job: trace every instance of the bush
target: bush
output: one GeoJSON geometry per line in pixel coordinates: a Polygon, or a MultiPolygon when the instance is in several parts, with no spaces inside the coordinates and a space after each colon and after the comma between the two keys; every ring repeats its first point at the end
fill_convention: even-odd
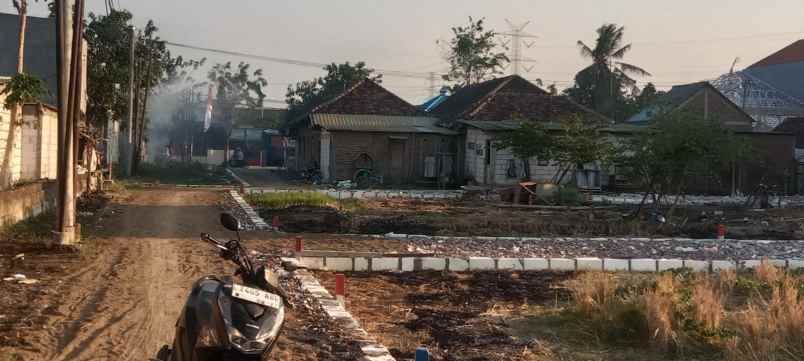
{"type": "Polygon", "coordinates": [[[247,200],[252,204],[264,209],[283,209],[295,206],[322,207],[328,207],[337,205],[337,200],[325,194],[314,192],[286,192],[284,193],[273,193],[253,194],[247,195],[247,200]]]}
{"type": "Polygon", "coordinates": [[[555,197],[558,204],[563,205],[580,205],[582,202],[582,198],[581,194],[577,188],[573,186],[569,186],[565,185],[560,187],[555,197]]]}

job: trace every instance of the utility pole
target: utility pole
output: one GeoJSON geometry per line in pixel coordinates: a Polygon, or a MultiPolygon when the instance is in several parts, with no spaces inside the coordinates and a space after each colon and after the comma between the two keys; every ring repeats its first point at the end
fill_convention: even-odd
{"type": "Polygon", "coordinates": [[[430,72],[428,78],[429,82],[429,86],[430,96],[431,98],[436,96],[437,92],[436,87],[436,80],[437,80],[435,72],[430,72]]]}
{"type": "Polygon", "coordinates": [[[134,94],[135,90],[134,73],[135,51],[136,40],[135,37],[135,27],[130,25],[129,30],[130,47],[129,62],[129,91],[128,95],[129,99],[126,133],[124,140],[124,174],[128,177],[132,176],[133,162],[133,138],[134,106],[134,94]]]}
{"type": "Polygon", "coordinates": [[[533,68],[533,66],[523,66],[522,63],[531,62],[535,62],[534,60],[523,57],[522,50],[523,45],[527,48],[531,48],[535,43],[532,41],[527,41],[523,39],[535,39],[539,37],[526,32],[525,29],[530,23],[530,21],[520,24],[514,24],[507,19],[505,20],[511,30],[506,33],[497,33],[498,36],[502,36],[510,38],[502,43],[505,47],[510,44],[509,57],[512,67],[512,75],[521,75],[523,68],[526,72],[530,72],[533,68]]]}
{"type": "Polygon", "coordinates": [[[58,47],[57,55],[58,75],[58,147],[59,151],[58,164],[58,212],[59,216],[57,238],[59,243],[63,245],[74,245],[79,238],[75,221],[75,163],[76,153],[75,142],[77,131],[78,121],[81,115],[82,64],[83,24],[84,0],[56,0],[58,47]]]}

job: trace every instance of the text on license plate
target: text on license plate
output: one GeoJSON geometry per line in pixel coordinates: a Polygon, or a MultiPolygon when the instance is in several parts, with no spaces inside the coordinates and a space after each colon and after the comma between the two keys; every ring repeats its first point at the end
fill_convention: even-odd
{"type": "Polygon", "coordinates": [[[278,295],[257,289],[248,287],[242,285],[234,284],[232,287],[232,296],[236,298],[254,303],[271,308],[278,309],[282,303],[281,299],[278,295]]]}

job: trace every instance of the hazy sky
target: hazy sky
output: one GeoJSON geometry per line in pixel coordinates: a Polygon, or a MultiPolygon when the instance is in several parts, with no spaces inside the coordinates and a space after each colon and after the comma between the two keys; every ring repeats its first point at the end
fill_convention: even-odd
{"type": "MultiPolygon", "coordinates": [[[[450,27],[467,23],[467,16],[486,17],[488,26],[500,32],[508,31],[507,18],[515,23],[531,21],[526,31],[539,36],[532,48],[524,50],[524,55],[535,60],[532,71],[523,75],[530,79],[542,78],[546,85],[554,82],[562,88],[570,84],[575,73],[589,62],[579,56],[575,43],[579,39],[592,45],[596,36],[595,29],[604,23],[611,22],[626,26],[626,41],[633,43],[633,50],[625,61],[641,66],[654,75],[640,81],[652,81],[661,87],[713,78],[727,71],[735,57],[742,58],[737,68],[749,65],[776,50],[804,36],[804,0],[684,0],[666,1],[644,0],[571,0],[551,1],[529,0],[445,0],[441,1],[325,0],[270,1],[266,0],[119,0],[121,6],[134,12],[139,26],[149,19],[155,20],[163,39],[205,47],[323,63],[365,60],[372,68],[419,72],[442,72],[447,68],[436,40],[450,38],[450,27]]],[[[284,99],[285,88],[290,83],[320,75],[321,71],[313,68],[246,60],[263,69],[270,83],[268,94],[271,99],[284,99]]],[[[384,85],[411,102],[419,103],[429,95],[428,80],[385,76],[384,85]]],[[[211,61],[242,60],[232,57],[175,49],[176,53],[194,57],[206,56],[211,61]]],[[[102,0],[88,0],[89,9],[100,14],[105,11],[102,0]]],[[[12,12],[11,0],[0,0],[0,11],[12,12]]],[[[32,14],[45,14],[43,3],[34,3],[32,14]]]]}

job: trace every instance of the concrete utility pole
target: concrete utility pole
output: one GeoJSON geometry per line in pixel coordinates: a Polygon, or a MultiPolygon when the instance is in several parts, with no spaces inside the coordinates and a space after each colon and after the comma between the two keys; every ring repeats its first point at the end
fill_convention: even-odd
{"type": "Polygon", "coordinates": [[[133,163],[133,132],[134,110],[134,94],[135,90],[134,75],[135,49],[136,42],[135,35],[135,26],[129,26],[130,50],[129,58],[130,62],[129,69],[129,94],[128,92],[129,101],[126,132],[124,139],[124,172],[128,178],[132,175],[133,163]]]}
{"type": "Polygon", "coordinates": [[[81,86],[82,56],[83,0],[56,0],[57,14],[58,52],[57,50],[59,119],[58,128],[58,148],[60,153],[58,159],[58,208],[59,214],[57,238],[59,243],[63,245],[74,245],[79,238],[75,221],[75,164],[77,124],[81,113],[81,86]]]}

